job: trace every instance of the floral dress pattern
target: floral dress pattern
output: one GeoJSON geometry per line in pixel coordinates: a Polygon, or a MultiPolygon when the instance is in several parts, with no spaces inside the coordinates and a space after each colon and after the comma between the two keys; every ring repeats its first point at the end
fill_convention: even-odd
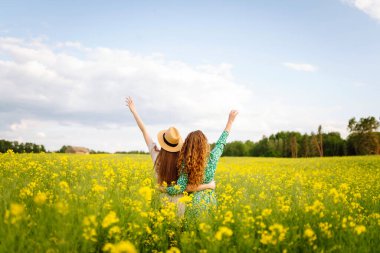
{"type": "MultiPolygon", "coordinates": [[[[185,211],[187,215],[193,215],[198,216],[200,211],[208,210],[210,206],[216,206],[216,200],[215,191],[211,189],[206,189],[208,190],[198,191],[189,195],[192,196],[192,204],[188,205],[185,211]]],[[[203,183],[204,184],[210,183],[214,179],[217,163],[223,152],[224,147],[229,133],[227,131],[223,131],[217,142],[215,146],[210,153],[205,171],[203,183]]],[[[176,195],[184,192],[187,186],[188,182],[188,176],[185,172],[181,172],[176,185],[167,187],[167,193],[171,195],[176,195]]]]}

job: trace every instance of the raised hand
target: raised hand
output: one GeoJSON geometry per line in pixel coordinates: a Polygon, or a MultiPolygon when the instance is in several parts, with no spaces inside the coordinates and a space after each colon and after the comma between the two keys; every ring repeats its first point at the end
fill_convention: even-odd
{"type": "Polygon", "coordinates": [[[133,100],[129,95],[125,100],[126,104],[132,113],[136,112],[136,110],[135,105],[133,100]]]}
{"type": "Polygon", "coordinates": [[[226,131],[230,132],[232,126],[232,122],[233,123],[235,119],[238,114],[238,111],[236,110],[231,110],[231,113],[230,111],[227,123],[225,130],[226,131]]]}
{"type": "Polygon", "coordinates": [[[129,96],[125,98],[126,105],[130,110],[138,126],[143,134],[145,141],[148,146],[153,142],[148,132],[147,131],[143,122],[136,110],[136,108],[133,99],[129,96]]]}
{"type": "Polygon", "coordinates": [[[238,114],[238,111],[236,110],[231,110],[230,114],[229,115],[228,121],[232,123],[235,119],[238,114]]]}

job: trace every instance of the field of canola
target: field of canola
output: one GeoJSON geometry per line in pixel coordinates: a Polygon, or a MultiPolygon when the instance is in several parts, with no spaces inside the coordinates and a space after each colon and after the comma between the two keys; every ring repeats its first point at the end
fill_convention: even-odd
{"type": "MultiPolygon", "coordinates": [[[[152,163],[148,155],[89,155],[37,154],[15,154],[9,152],[0,156],[0,252],[194,252],[377,252],[380,248],[380,156],[358,157],[291,159],[257,158],[221,158],[216,175],[218,207],[212,213],[191,221],[177,219],[175,206],[161,202],[153,178],[152,163]]],[[[187,202],[189,197],[184,197],[182,201],[187,202]]]]}

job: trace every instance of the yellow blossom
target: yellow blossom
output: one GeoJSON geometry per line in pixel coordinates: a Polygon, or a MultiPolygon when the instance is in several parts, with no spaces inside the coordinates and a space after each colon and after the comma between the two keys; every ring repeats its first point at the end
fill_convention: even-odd
{"type": "Polygon", "coordinates": [[[332,233],[330,229],[333,226],[327,222],[322,222],[318,224],[320,225],[319,226],[322,232],[329,238],[331,238],[332,237],[332,233]]]}
{"type": "Polygon", "coordinates": [[[185,195],[178,200],[178,201],[182,203],[186,203],[184,204],[192,202],[192,195],[184,194],[185,195]]]}
{"type": "Polygon", "coordinates": [[[312,212],[314,214],[321,214],[321,213],[325,208],[324,204],[320,201],[319,200],[315,200],[312,205],[308,206],[305,207],[305,211],[308,212],[312,212]]]}
{"type": "Polygon", "coordinates": [[[82,222],[83,227],[83,231],[82,235],[86,240],[96,242],[97,240],[97,234],[96,229],[98,224],[96,220],[96,216],[94,215],[85,216],[82,222]]]}
{"type": "Polygon", "coordinates": [[[121,239],[120,238],[121,230],[119,226],[114,226],[110,228],[108,232],[108,236],[109,238],[113,238],[117,240],[121,239]]]}
{"type": "Polygon", "coordinates": [[[60,201],[56,203],[55,206],[57,210],[60,214],[66,215],[68,213],[69,205],[65,202],[67,201],[60,201]]]}
{"type": "Polygon", "coordinates": [[[366,231],[366,227],[362,225],[357,225],[354,229],[357,234],[359,235],[365,232],[366,231]]]}
{"type": "Polygon", "coordinates": [[[59,184],[59,186],[62,190],[63,191],[67,193],[70,193],[70,188],[67,182],[65,181],[61,181],[59,184]]]}
{"type": "Polygon", "coordinates": [[[270,226],[269,227],[269,231],[266,230],[262,232],[260,242],[264,244],[271,244],[275,245],[279,242],[283,241],[285,238],[286,233],[288,229],[283,226],[283,225],[276,223],[270,226]]]}
{"type": "Polygon", "coordinates": [[[272,211],[271,209],[264,209],[262,212],[262,216],[265,217],[266,217],[270,215],[271,215],[272,211]]]}
{"type": "Polygon", "coordinates": [[[37,205],[41,205],[45,203],[47,199],[47,194],[43,192],[38,192],[36,196],[34,197],[34,201],[37,205]]]}
{"type": "Polygon", "coordinates": [[[165,252],[167,253],[180,253],[181,251],[176,247],[171,247],[170,249],[165,252]]]}
{"type": "Polygon", "coordinates": [[[95,242],[97,241],[96,236],[97,236],[97,232],[96,232],[95,228],[89,227],[85,227],[82,234],[85,239],[91,241],[95,242]]]}
{"type": "Polygon", "coordinates": [[[135,247],[131,242],[127,241],[121,241],[115,245],[115,253],[137,253],[137,251],[135,247]]]}
{"type": "Polygon", "coordinates": [[[85,217],[84,218],[82,224],[85,226],[97,226],[98,224],[96,220],[96,216],[94,215],[90,215],[85,217]]]}
{"type": "Polygon", "coordinates": [[[199,227],[200,231],[205,232],[209,231],[209,230],[211,227],[207,224],[202,222],[202,223],[199,224],[199,227]]]}
{"type": "Polygon", "coordinates": [[[233,214],[231,211],[227,211],[224,216],[223,224],[232,223],[234,223],[233,214]]]}
{"type": "Polygon", "coordinates": [[[267,199],[266,198],[266,194],[263,192],[262,191],[259,195],[259,198],[263,200],[267,199]]]}
{"type": "Polygon", "coordinates": [[[152,179],[148,178],[146,178],[142,183],[143,186],[151,186],[152,182],[152,179]]]}
{"type": "Polygon", "coordinates": [[[16,203],[11,203],[10,208],[10,210],[6,210],[5,213],[5,223],[7,224],[9,223],[14,224],[23,219],[25,211],[25,209],[24,205],[16,203]]]}
{"type": "Polygon", "coordinates": [[[220,226],[218,230],[215,235],[215,238],[220,241],[222,240],[223,236],[230,237],[232,236],[233,232],[230,228],[224,226],[220,226]]]}
{"type": "Polygon", "coordinates": [[[10,214],[13,216],[21,216],[24,212],[24,206],[20,204],[16,203],[12,203],[10,207],[10,214]]]}
{"type": "Polygon", "coordinates": [[[96,193],[101,193],[107,190],[107,188],[98,184],[94,184],[91,190],[96,193]]]}
{"type": "Polygon", "coordinates": [[[138,190],[139,194],[143,197],[145,201],[149,203],[152,199],[152,189],[150,187],[146,186],[142,187],[138,190]]]}
{"type": "Polygon", "coordinates": [[[261,237],[260,242],[264,244],[270,244],[272,241],[273,236],[272,234],[265,230],[261,235],[261,237]]]}
{"type": "Polygon", "coordinates": [[[313,244],[313,240],[314,242],[317,238],[316,234],[314,232],[311,228],[306,228],[304,232],[304,237],[307,239],[309,244],[311,245],[313,244]]]}
{"type": "Polygon", "coordinates": [[[114,211],[110,211],[105,217],[102,222],[102,227],[105,228],[106,228],[115,223],[119,222],[119,220],[115,212],[114,211]]]}
{"type": "Polygon", "coordinates": [[[114,245],[111,243],[107,243],[103,246],[102,250],[105,252],[112,252],[113,248],[114,250],[114,245]]]}

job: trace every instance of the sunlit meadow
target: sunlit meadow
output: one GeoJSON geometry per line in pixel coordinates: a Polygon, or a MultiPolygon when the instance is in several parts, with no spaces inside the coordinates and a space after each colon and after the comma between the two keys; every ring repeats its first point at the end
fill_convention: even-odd
{"type": "MultiPolygon", "coordinates": [[[[197,220],[177,219],[174,205],[160,201],[160,195],[156,188],[152,169],[153,165],[148,155],[74,155],[52,154],[15,154],[10,152],[0,155],[0,252],[193,252],[376,252],[380,246],[380,156],[356,157],[294,159],[256,158],[222,158],[219,163],[216,176],[218,207],[209,215],[204,215],[197,220]]],[[[188,202],[186,195],[181,201],[188,202]]]]}

